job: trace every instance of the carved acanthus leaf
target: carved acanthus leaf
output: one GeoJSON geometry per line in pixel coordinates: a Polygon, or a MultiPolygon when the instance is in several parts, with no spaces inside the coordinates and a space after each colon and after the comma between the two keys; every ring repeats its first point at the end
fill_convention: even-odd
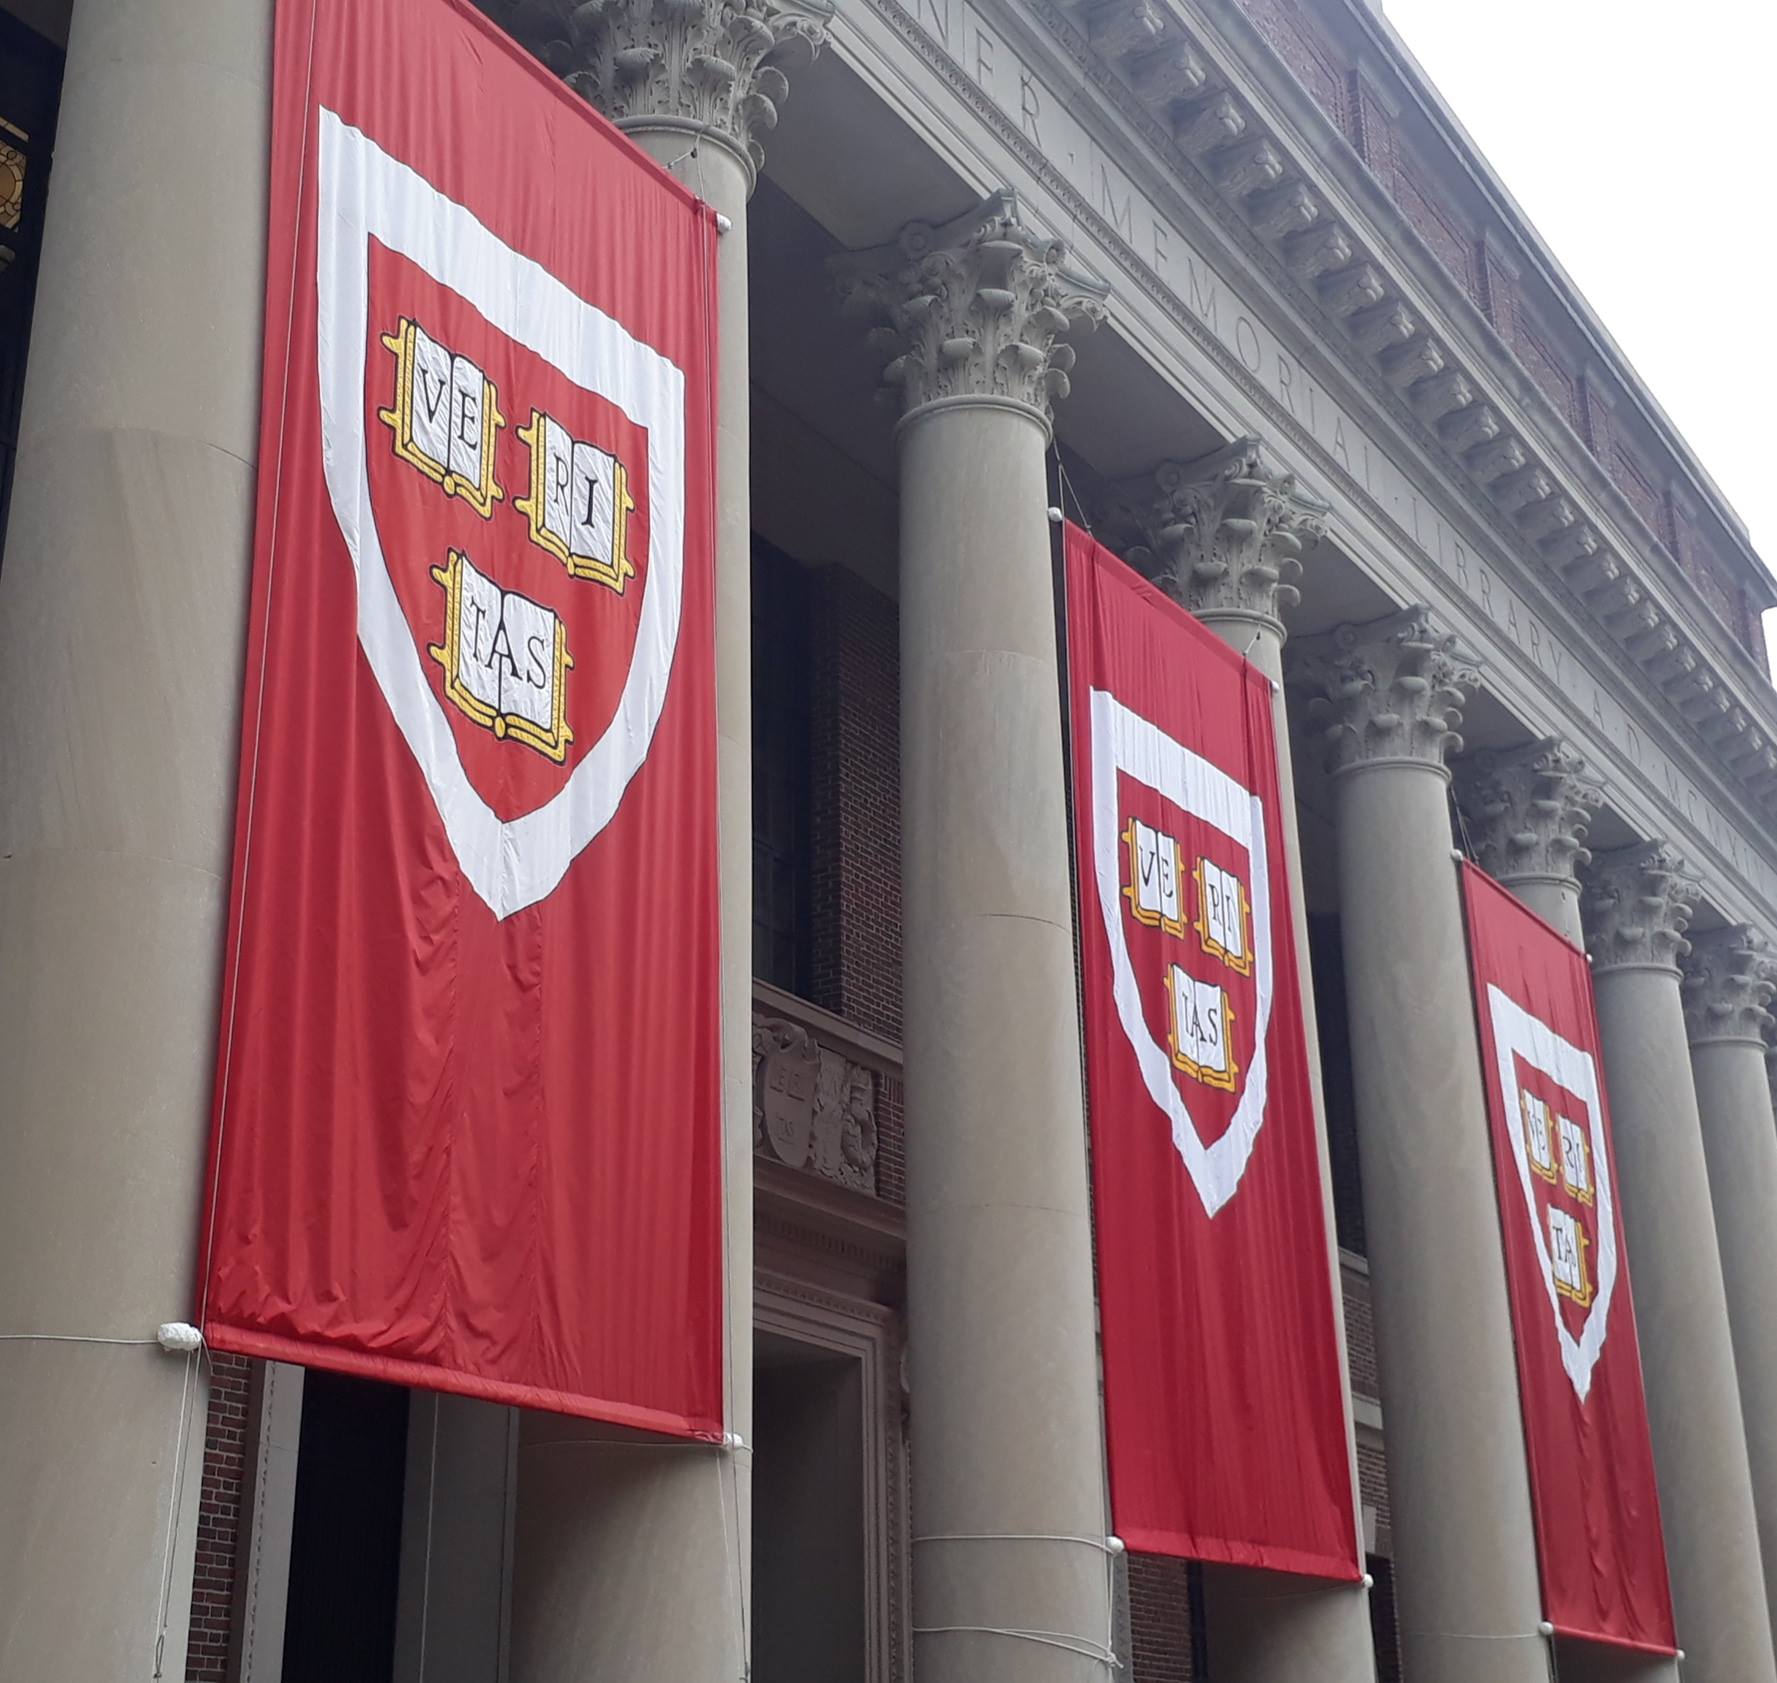
{"type": "Polygon", "coordinates": [[[1128,536],[1127,557],[1189,611],[1208,618],[1238,617],[1265,622],[1282,634],[1281,614],[1298,601],[1301,557],[1323,537],[1328,506],[1268,461],[1260,440],[1244,438],[1192,462],[1165,462],[1151,477],[1119,487],[1113,524],[1128,536]]]}
{"type": "Polygon", "coordinates": [[[1533,881],[1574,883],[1577,868],[1591,860],[1584,843],[1594,811],[1603,801],[1602,787],[1587,772],[1583,758],[1559,738],[1549,738],[1512,751],[1476,754],[1459,768],[1456,782],[1459,804],[1472,846],[1481,865],[1497,880],[1509,886],[1533,881]]]}
{"type": "Polygon", "coordinates": [[[1684,936],[1702,889],[1687,876],[1683,859],[1666,842],[1652,840],[1596,856],[1584,879],[1582,908],[1595,975],[1617,968],[1653,968],[1677,972],[1679,959],[1691,948],[1684,936]]]}
{"type": "Polygon", "coordinates": [[[1292,671],[1312,692],[1310,719],[1323,725],[1333,773],[1394,762],[1444,769],[1447,754],[1461,750],[1461,709],[1480,680],[1480,661],[1451,634],[1434,628],[1428,608],[1415,605],[1368,624],[1344,626],[1302,644],[1292,671]]]}
{"type": "Polygon", "coordinates": [[[762,136],[773,128],[789,90],[788,71],[812,58],[823,44],[835,10],[830,0],[480,0],[508,29],[620,127],[671,125],[715,136],[740,152],[756,171],[763,164],[762,136]]]}
{"type": "Polygon", "coordinates": [[[1104,318],[1105,285],[1071,264],[1066,243],[1031,230],[1012,190],[1000,190],[976,209],[938,228],[923,222],[909,224],[893,244],[836,258],[830,264],[848,312],[877,318],[871,341],[888,355],[882,380],[909,412],[945,399],[994,398],[1026,406],[1048,419],[1055,401],[1066,396],[1075,351],[1060,337],[1072,327],[1090,328],[1104,318]]]}
{"type": "Polygon", "coordinates": [[[1740,923],[1694,937],[1683,963],[1683,995],[1688,1035],[1693,1044],[1744,1041],[1762,1047],[1776,1020],[1768,1008],[1777,986],[1770,943],[1752,926],[1740,923]]]}

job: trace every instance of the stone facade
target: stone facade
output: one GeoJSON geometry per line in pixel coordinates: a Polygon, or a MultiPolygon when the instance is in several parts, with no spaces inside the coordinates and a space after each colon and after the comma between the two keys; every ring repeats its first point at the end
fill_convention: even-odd
{"type": "MultiPolygon", "coordinates": [[[[1636,1293],[1691,1683],[1777,1683],[1754,1583],[1732,1561],[1777,1532],[1777,1359],[1760,1322],[1777,1272],[1759,1173],[1777,1183],[1764,1071],[1777,923],[1777,720],[1757,625],[1774,589],[1706,477],[1360,0],[857,0],[481,0],[540,59],[723,211],[723,579],[736,580],[750,530],[787,557],[805,614],[795,641],[768,623],[753,658],[801,661],[799,986],[724,987],[732,1219],[761,1259],[728,1330],[748,1395],[755,1344],[798,1343],[863,1374],[864,1677],[1049,1683],[1053,1656],[1010,1646],[1043,1616],[1088,1645],[1104,1640],[1098,1531],[1104,1512],[1047,506],[1084,514],[1163,590],[1279,679],[1310,952],[1359,1489],[1376,1579],[1365,1610],[1305,1591],[1264,1601],[1261,1620],[1307,1647],[1326,1683],[1355,1683],[1350,1608],[1382,1682],[1535,1683],[1542,1674],[1509,1363],[1480,1115],[1451,853],[1464,851],[1591,953],[1616,1088],[1636,1293]],[[1691,1419],[1661,1387],[1689,1360],[1711,1377],[1691,1419]],[[780,495],[736,451],[768,430],[780,495]],[[1417,1152],[1430,1118],[1447,1157],[1433,1185],[1417,1152]],[[1479,1630],[1514,1641],[1479,1658],[1453,1644],[1479,1630]],[[1684,1208],[1682,1253],[1647,1210],[1684,1208]]],[[[181,558],[247,540],[263,215],[225,181],[173,181],[164,228],[117,213],[104,185],[146,153],[197,157],[183,103],[133,130],[115,77],[139,57],[141,4],[184,40],[166,0],[78,0],[56,234],[19,460],[48,460],[69,427],[120,452],[106,539],[182,613],[203,602],[202,667],[232,699],[239,600],[194,584],[181,558]],[[143,253],[142,279],[104,317],[188,325],[168,301],[215,296],[222,358],[185,349],[163,450],[215,514],[204,539],[139,518],[140,410],[103,394],[167,393],[150,331],[92,375],[67,312],[119,248],[143,253]]],[[[0,751],[0,868],[20,872],[55,850],[140,866],[178,929],[129,1006],[171,1012],[149,1067],[107,1053],[116,943],[68,944],[35,888],[1,902],[0,946],[57,954],[44,987],[100,1005],[82,1073],[199,1115],[209,1080],[189,1002],[210,997],[234,739],[227,706],[164,767],[139,730],[182,695],[145,668],[129,708],[58,707],[48,734],[0,751]]],[[[190,1683],[236,1679],[242,1586],[276,1599],[243,1483],[255,1449],[249,1364],[210,1364],[183,1665],[190,1683]]],[[[0,702],[52,693],[67,674],[17,628],[67,622],[69,648],[155,648],[118,593],[41,558],[111,554],[38,471],[22,481],[0,608],[0,702]]],[[[1226,1577],[1140,1555],[1127,1560],[1127,1664],[1138,1683],[1296,1683],[1226,1577]]],[[[661,1610],[604,1609],[601,1630],[651,1678],[729,1615],[727,1546],[679,1473],[661,1474],[638,1547],[671,1559],[692,1533],[720,1575],[661,1610]]],[[[242,0],[200,56],[231,159],[260,142],[269,4],[242,0]]],[[[191,1223],[182,1216],[95,1264],[80,1313],[145,1280],[171,1302],[191,1223]]],[[[38,1255],[38,1209],[80,1232],[90,1186],[23,1183],[0,1141],[0,1228],[38,1255]]],[[[0,1050],[36,1128],[61,1124],[53,1062],[0,1021],[0,1050]]],[[[56,1549],[101,1560],[114,1517],[90,1494],[56,1508],[56,1549]]],[[[559,1574],[598,1558],[600,1513],[558,1494],[559,1574]]],[[[118,1413],[152,1461],[173,1403],[162,1371],[118,1413]]],[[[196,1206],[197,1136],[142,1153],[196,1206]]],[[[46,1409],[27,1423],[49,1462],[84,1465],[65,1424],[46,1409]]],[[[745,835],[724,833],[728,913],[745,901],[745,835]]],[[[123,1126],[83,1139],[84,1162],[133,1164],[123,1126]]],[[[542,1641],[567,1676],[587,1663],[572,1618],[542,1641]]],[[[723,618],[724,684],[745,668],[740,614],[723,618]]],[[[536,1504],[483,1465],[463,1486],[536,1504]]],[[[24,1653],[44,1676],[70,1669],[50,1637],[24,1653]]],[[[40,1595],[35,1554],[0,1575],[40,1595]]],[[[724,760],[725,820],[746,807],[724,760]]],[[[426,1502],[463,1493],[428,1468],[426,1502]]],[[[164,1505],[122,1492],[143,1527],[164,1505]]],[[[748,1524],[741,1478],[723,1522],[748,1524]]]]}

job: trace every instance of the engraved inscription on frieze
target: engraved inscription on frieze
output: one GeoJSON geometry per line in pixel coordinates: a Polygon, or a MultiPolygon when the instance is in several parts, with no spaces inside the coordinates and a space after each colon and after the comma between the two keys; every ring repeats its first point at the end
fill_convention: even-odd
{"type": "Polygon", "coordinates": [[[877,1128],[875,1118],[875,1078],[871,1070],[820,1044],[804,1027],[781,1018],[755,1015],[753,1037],[754,1089],[754,1150],[800,1170],[807,1170],[847,1188],[873,1195],[876,1191],[877,1128]]]}
{"type": "MultiPolygon", "coordinates": [[[[1385,521],[1397,539],[1520,653],[1549,697],[1559,698],[1562,726],[1587,735],[1598,765],[1613,756],[1690,832],[1769,905],[1777,905],[1777,870],[1678,761],[1650,736],[1606,666],[1595,666],[1477,549],[1473,520],[1452,518],[1428,490],[1423,472],[1401,466],[1311,363],[1315,355],[1288,346],[1224,273],[1208,260],[1172,213],[1157,204],[1069,109],[1072,101],[1014,47],[1012,36],[971,0],[873,0],[885,17],[898,15],[929,61],[948,66],[952,88],[973,90],[1003,144],[1041,160],[1044,184],[1076,219],[1070,237],[1105,273],[1120,267],[1136,284],[1120,289],[1124,307],[1139,310],[1144,295],[1220,355],[1227,371],[1264,408],[1250,422],[1295,445],[1315,465],[1316,490],[1385,521]]],[[[1353,319],[1382,296],[1381,282],[1366,264],[1338,266],[1349,253],[1307,245],[1295,255],[1335,314],[1353,319]]],[[[1445,438],[1452,448],[1473,449],[1486,434],[1445,438]]],[[[1210,101],[1201,119],[1217,117],[1217,102],[1210,101]]]]}

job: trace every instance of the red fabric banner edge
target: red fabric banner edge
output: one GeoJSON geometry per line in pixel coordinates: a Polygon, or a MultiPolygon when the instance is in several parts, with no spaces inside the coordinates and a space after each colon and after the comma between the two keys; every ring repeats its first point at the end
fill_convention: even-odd
{"type": "Polygon", "coordinates": [[[1366,1574],[1341,1558],[1311,1552],[1267,1545],[1261,1560],[1254,1549],[1236,1549],[1217,1539],[1202,1540],[1180,1533],[1135,1527],[1116,1532],[1128,1550],[1173,1558],[1311,1578],[1319,1581],[1351,1585],[1361,1584],[1366,1574]]]}
{"type": "Polygon", "coordinates": [[[1680,1647],[1645,1643],[1600,1632],[1585,1630],[1563,1624],[1556,1624],[1551,1627],[1556,1636],[1573,1641],[1582,1642],[1623,1652],[1642,1654],[1660,1658],[1673,1658],[1684,1651],[1680,1647]]]}
{"type": "Polygon", "coordinates": [[[212,1350],[334,1372],[434,1392],[459,1395],[693,1440],[722,1443],[724,1434],[722,1423],[618,1404],[603,1404],[595,1409],[566,1393],[479,1377],[399,1358],[381,1357],[213,1322],[202,1327],[206,1345],[212,1350]]]}

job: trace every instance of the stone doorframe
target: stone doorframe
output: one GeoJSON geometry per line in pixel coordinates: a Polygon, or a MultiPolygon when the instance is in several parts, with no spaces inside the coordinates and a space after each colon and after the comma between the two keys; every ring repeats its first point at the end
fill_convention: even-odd
{"type": "Polygon", "coordinates": [[[886,1306],[824,1290],[789,1276],[760,1268],[755,1274],[755,1327],[861,1362],[862,1466],[863,1475],[866,1659],[861,1683],[903,1683],[908,1674],[909,1612],[907,1588],[910,1568],[902,1347],[898,1313],[886,1306]]]}

